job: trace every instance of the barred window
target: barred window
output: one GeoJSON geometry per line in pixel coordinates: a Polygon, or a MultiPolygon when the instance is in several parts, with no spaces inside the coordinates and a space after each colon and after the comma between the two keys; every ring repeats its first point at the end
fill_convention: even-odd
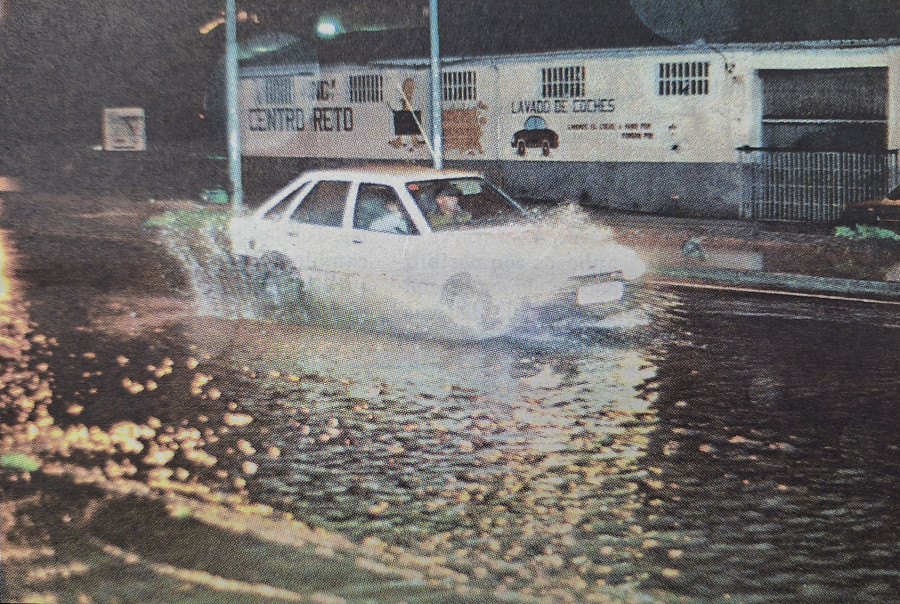
{"type": "Polygon", "coordinates": [[[369,74],[367,75],[351,75],[348,82],[349,102],[356,103],[375,103],[383,101],[383,76],[376,74],[369,74]]]}
{"type": "Polygon", "coordinates": [[[264,80],[262,90],[262,100],[265,104],[274,105],[290,105],[294,104],[294,97],[291,77],[269,77],[264,80]]]}
{"type": "Polygon", "coordinates": [[[451,71],[449,72],[442,72],[441,76],[442,82],[442,101],[450,101],[477,100],[477,75],[475,71],[451,71]]]}
{"type": "Polygon", "coordinates": [[[709,62],[676,62],[659,64],[658,87],[658,95],[663,96],[684,96],[709,95],[709,62]]]}
{"type": "Polygon", "coordinates": [[[563,98],[584,97],[586,92],[585,66],[571,66],[567,67],[542,68],[542,97],[547,98],[563,98]]]}

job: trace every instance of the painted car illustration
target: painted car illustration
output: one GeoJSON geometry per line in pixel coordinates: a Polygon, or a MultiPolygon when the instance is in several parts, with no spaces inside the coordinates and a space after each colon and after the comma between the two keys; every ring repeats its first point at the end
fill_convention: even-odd
{"type": "Polygon", "coordinates": [[[550,150],[558,148],[559,144],[559,135],[554,131],[547,128],[546,122],[541,116],[531,116],[525,120],[524,128],[516,132],[513,136],[511,144],[520,156],[525,156],[527,148],[541,148],[543,156],[549,156],[550,150]]]}
{"type": "Polygon", "coordinates": [[[645,266],[634,251],[615,242],[610,236],[542,222],[476,173],[402,166],[308,172],[271,197],[254,213],[233,218],[229,228],[234,254],[241,259],[263,315],[370,327],[457,334],[478,338],[506,332],[524,320],[555,320],[558,316],[588,315],[596,319],[622,312],[635,303],[645,266]]]}

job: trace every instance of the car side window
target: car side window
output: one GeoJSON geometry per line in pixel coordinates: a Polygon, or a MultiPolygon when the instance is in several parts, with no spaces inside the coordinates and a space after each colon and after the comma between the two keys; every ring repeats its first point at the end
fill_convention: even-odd
{"type": "Polygon", "coordinates": [[[280,219],[288,207],[294,199],[294,195],[288,195],[264,214],[264,219],[275,221],[280,219]]]}
{"type": "Polygon", "coordinates": [[[326,226],[341,227],[347,193],[350,186],[350,182],[338,181],[320,181],[310,191],[291,215],[290,219],[297,222],[326,226]]]}
{"type": "Polygon", "coordinates": [[[285,216],[285,212],[300,199],[310,187],[311,182],[303,182],[299,187],[295,187],[291,192],[287,193],[284,197],[268,210],[263,215],[264,220],[279,221],[285,216]]]}
{"type": "Polygon", "coordinates": [[[364,183],[359,186],[354,213],[354,228],[379,232],[402,234],[418,234],[395,190],[389,186],[364,183]]]}

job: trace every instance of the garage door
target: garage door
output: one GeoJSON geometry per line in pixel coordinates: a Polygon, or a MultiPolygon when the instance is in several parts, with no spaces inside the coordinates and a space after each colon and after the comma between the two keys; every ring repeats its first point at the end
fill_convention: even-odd
{"type": "Polygon", "coordinates": [[[887,68],[850,68],[845,69],[789,70],[764,70],[759,72],[763,91],[762,147],[770,149],[789,149],[811,151],[881,152],[887,149],[887,68]]]}

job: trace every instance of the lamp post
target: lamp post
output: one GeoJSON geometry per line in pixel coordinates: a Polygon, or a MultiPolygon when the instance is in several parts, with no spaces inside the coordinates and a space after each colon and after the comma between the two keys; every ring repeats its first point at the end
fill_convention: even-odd
{"type": "Polygon", "coordinates": [[[227,127],[228,161],[231,190],[231,206],[233,214],[238,215],[243,214],[243,193],[241,171],[240,140],[240,128],[238,112],[238,66],[236,32],[236,15],[235,0],[226,0],[226,12],[225,16],[226,34],[226,93],[227,127]]]}
{"type": "Polygon", "coordinates": [[[441,92],[441,74],[439,44],[438,13],[438,0],[430,0],[429,11],[431,54],[431,108],[434,169],[443,169],[443,148],[441,92]]]}

